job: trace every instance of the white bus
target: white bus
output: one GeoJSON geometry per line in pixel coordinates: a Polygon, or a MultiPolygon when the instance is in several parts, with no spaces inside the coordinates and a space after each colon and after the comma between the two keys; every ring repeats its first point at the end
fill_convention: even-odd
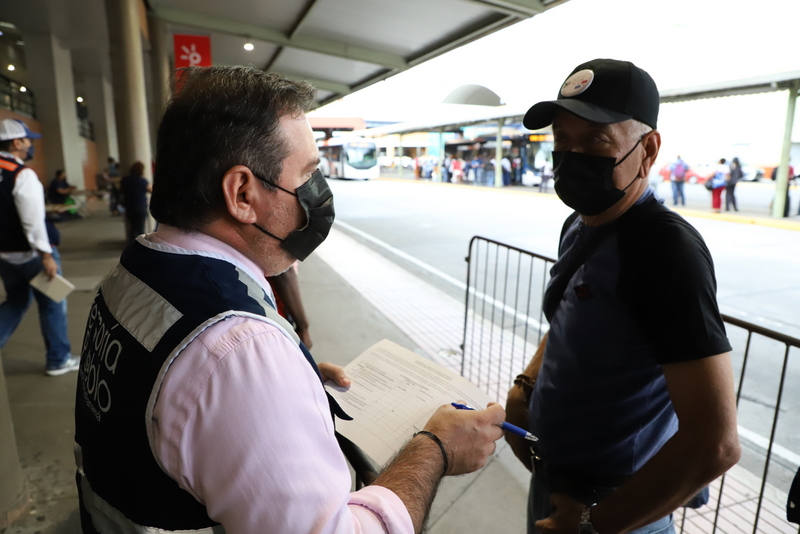
{"type": "Polygon", "coordinates": [[[321,161],[320,169],[325,176],[332,178],[355,179],[365,179],[378,178],[380,171],[378,164],[378,149],[374,141],[357,137],[335,137],[318,143],[321,161]]]}

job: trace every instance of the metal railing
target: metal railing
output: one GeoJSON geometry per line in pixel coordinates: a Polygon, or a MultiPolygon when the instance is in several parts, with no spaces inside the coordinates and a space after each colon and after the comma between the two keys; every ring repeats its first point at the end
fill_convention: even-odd
{"type": "Polygon", "coordinates": [[[21,91],[22,85],[4,76],[0,75],[0,107],[34,118],[36,117],[35,97],[32,92],[28,89],[21,91]]]}
{"type": "Polygon", "coordinates": [[[88,118],[84,118],[78,117],[78,132],[80,137],[93,141],[95,140],[95,137],[93,124],[88,118]]]}
{"type": "MultiPolygon", "coordinates": [[[[681,532],[718,533],[748,532],[769,534],[800,532],[800,528],[786,521],[784,507],[791,478],[799,464],[797,423],[780,425],[780,414],[788,415],[782,405],[790,395],[789,405],[800,405],[800,388],[786,388],[787,378],[793,383],[800,384],[800,340],[728,315],[722,315],[733,349],[731,356],[737,378],[737,404],[740,420],[745,417],[758,428],[739,428],[744,453],[739,465],[712,483],[710,503],[697,510],[681,509],[675,513],[676,528],[681,532]]],[[[476,235],[470,242],[469,249],[461,367],[462,375],[474,382],[499,402],[503,403],[516,375],[525,368],[547,327],[542,310],[542,300],[554,259],[476,235]]]]}

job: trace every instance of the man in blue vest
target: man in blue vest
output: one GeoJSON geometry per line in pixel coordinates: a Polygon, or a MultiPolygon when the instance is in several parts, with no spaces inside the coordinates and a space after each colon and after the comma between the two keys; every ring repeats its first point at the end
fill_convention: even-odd
{"type": "Polygon", "coordinates": [[[58,376],[78,369],[78,358],[71,355],[67,329],[66,300],[57,303],[29,285],[29,281],[43,270],[50,279],[60,272],[60,258],[53,239],[49,237],[45,219],[44,189],[35,172],[24,165],[24,160],[33,159],[33,140],[42,136],[30,131],[22,121],[6,119],[0,122],[0,272],[6,292],[6,299],[0,306],[0,348],[4,346],[19,324],[32,299],[36,299],[39,311],[40,324],[46,347],[46,375],[58,376]]]}
{"type": "Polygon", "coordinates": [[[711,256],[699,233],[655,196],[646,179],[662,144],[657,127],[660,94],[650,75],[630,62],[599,58],[576,67],[561,86],[557,100],[537,103],[525,115],[524,125],[533,131],[552,124],[554,139],[554,187],[561,200],[576,212],[564,223],[559,251],[544,298],[544,312],[551,326],[526,369],[517,378],[506,403],[510,421],[527,427],[540,438],[533,449],[506,435],[518,458],[533,472],[529,505],[529,533],[673,534],[672,512],[684,504],[701,505],[704,487],[736,463],[740,455],[730,348],[716,300],[716,284],[711,256]]]}
{"type": "Polygon", "coordinates": [[[318,169],[319,153],[305,113],[315,100],[313,87],[247,67],[212,67],[182,70],[180,87],[165,110],[158,134],[151,212],[159,224],[156,232],[140,236],[124,250],[119,263],[102,284],[88,319],[76,397],[76,456],[83,533],[134,531],[215,533],[420,532],[441,477],[478,470],[494,450],[504,412],[498,404],[472,413],[441,406],[421,432],[413,436],[372,485],[351,494],[349,472],[334,435],[333,415],[347,417],[323,389],[321,377],[345,386],[350,383],[337,366],[315,363],[290,326],[276,313],[266,276],[275,276],[309,255],[326,237],[334,218],[332,194],[318,169]]]}

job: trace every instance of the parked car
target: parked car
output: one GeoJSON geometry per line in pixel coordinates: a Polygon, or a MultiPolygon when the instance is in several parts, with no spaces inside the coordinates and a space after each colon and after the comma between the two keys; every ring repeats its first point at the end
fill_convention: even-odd
{"type": "Polygon", "coordinates": [[[765,175],[765,170],[757,166],[747,165],[742,166],[743,176],[741,180],[744,181],[757,182],[761,180],[765,175]]]}

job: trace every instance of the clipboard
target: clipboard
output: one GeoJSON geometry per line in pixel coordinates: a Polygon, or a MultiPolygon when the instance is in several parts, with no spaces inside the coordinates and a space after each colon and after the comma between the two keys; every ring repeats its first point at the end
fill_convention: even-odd
{"type": "Polygon", "coordinates": [[[75,285],[58,273],[50,280],[43,271],[30,280],[29,284],[55,302],[61,302],[75,289],[75,285]]]}

